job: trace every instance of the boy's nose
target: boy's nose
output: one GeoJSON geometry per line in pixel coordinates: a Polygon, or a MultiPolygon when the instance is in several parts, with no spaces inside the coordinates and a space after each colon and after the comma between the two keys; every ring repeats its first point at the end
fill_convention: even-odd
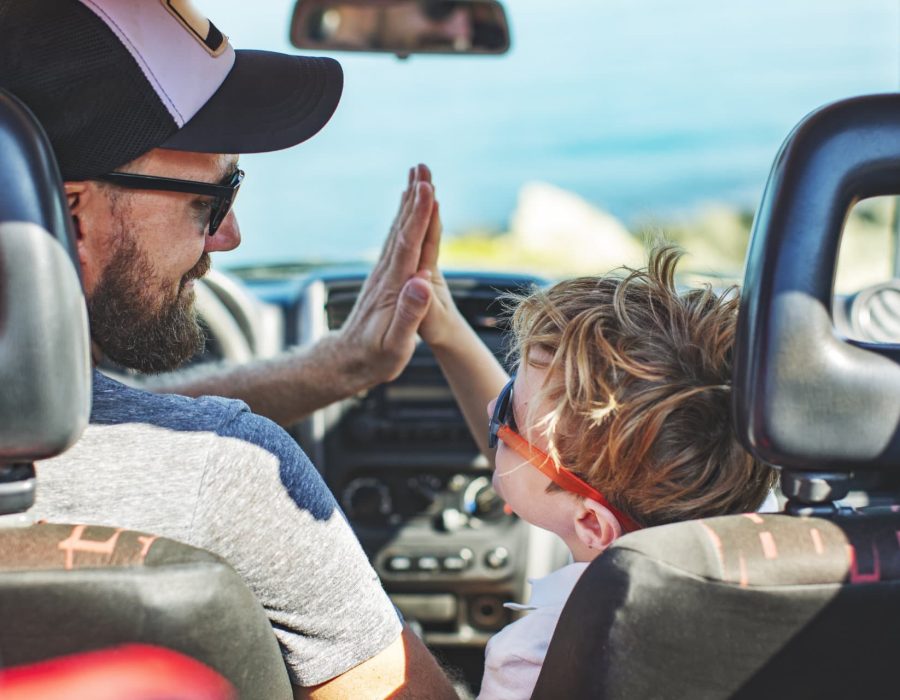
{"type": "Polygon", "coordinates": [[[497,397],[488,402],[486,408],[487,414],[489,418],[493,416],[494,409],[497,401],[497,397]]]}

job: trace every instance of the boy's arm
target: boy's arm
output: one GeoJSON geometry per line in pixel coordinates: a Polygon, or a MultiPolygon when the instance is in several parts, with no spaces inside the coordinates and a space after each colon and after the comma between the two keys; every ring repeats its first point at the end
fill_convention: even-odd
{"type": "Polygon", "coordinates": [[[419,266],[431,280],[433,296],[428,312],[419,328],[419,334],[430,346],[461,408],[470,431],[483,454],[493,461],[493,450],[488,448],[487,430],[488,418],[486,407],[489,401],[495,399],[509,377],[493,354],[480,339],[456,307],[444,278],[437,266],[437,253],[440,241],[441,227],[438,205],[436,201],[419,266]]]}
{"type": "Polygon", "coordinates": [[[452,320],[448,320],[449,343],[429,342],[424,333],[423,337],[429,344],[454,394],[472,434],[482,453],[493,460],[494,450],[488,448],[488,421],[487,406],[490,401],[495,399],[509,378],[506,372],[489,349],[484,344],[454,306],[452,320]]]}

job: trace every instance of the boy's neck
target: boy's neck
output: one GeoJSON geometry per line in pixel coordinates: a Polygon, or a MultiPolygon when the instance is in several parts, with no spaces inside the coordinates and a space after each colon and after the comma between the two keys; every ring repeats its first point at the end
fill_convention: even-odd
{"type": "Polygon", "coordinates": [[[582,542],[576,537],[576,542],[565,542],[572,556],[575,563],[589,562],[592,561],[605,551],[605,549],[590,548],[582,542]]]}

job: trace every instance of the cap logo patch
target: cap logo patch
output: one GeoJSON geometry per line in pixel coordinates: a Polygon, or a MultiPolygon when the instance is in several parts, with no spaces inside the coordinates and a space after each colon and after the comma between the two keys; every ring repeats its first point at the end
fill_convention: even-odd
{"type": "Polygon", "coordinates": [[[189,0],[161,0],[162,4],[178,21],[201,45],[209,54],[215,57],[223,53],[228,46],[228,38],[209,20],[201,14],[194,8],[189,0]]]}

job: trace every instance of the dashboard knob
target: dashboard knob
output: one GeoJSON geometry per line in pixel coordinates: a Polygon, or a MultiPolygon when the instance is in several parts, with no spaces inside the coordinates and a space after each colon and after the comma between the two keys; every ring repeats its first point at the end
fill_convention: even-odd
{"type": "Polygon", "coordinates": [[[389,489],[386,484],[375,478],[365,477],[355,479],[349,483],[343,492],[341,501],[345,511],[350,518],[362,521],[376,521],[385,519],[392,513],[392,503],[389,489]]]}
{"type": "Polygon", "coordinates": [[[492,519],[502,515],[504,505],[502,500],[492,487],[491,480],[485,475],[472,480],[464,490],[462,498],[462,510],[469,515],[483,519],[492,519]]]}
{"type": "Polygon", "coordinates": [[[469,523],[469,517],[464,513],[455,508],[445,508],[438,517],[436,525],[441,530],[447,532],[455,532],[460,530],[469,523]]]}
{"type": "Polygon", "coordinates": [[[487,567],[495,570],[503,568],[509,562],[509,552],[504,546],[497,546],[487,552],[484,558],[484,562],[487,567]]]}

